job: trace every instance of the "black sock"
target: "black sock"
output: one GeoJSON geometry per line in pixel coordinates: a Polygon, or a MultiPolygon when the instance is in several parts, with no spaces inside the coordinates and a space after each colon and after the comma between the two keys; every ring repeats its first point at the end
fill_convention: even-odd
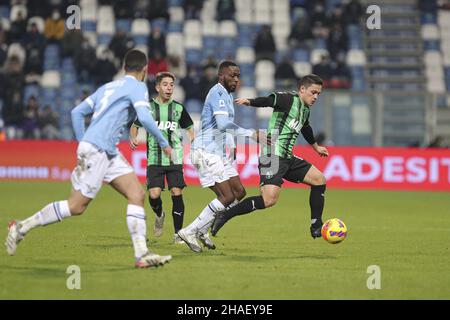
{"type": "Polygon", "coordinates": [[[160,197],[159,197],[155,199],[151,199],[153,198],[149,197],[149,202],[151,207],[155,213],[158,217],[161,217],[162,213],[162,201],[160,197]]]}
{"type": "Polygon", "coordinates": [[[177,195],[179,196],[172,196],[173,207],[172,208],[172,214],[175,232],[176,233],[181,229],[183,224],[184,210],[184,203],[182,195],[177,195]]]}
{"type": "Polygon", "coordinates": [[[258,209],[263,209],[265,208],[264,201],[262,197],[263,196],[253,196],[255,197],[250,197],[246,198],[239,203],[235,206],[225,212],[225,216],[228,220],[238,215],[242,215],[250,213],[258,209]]]}
{"type": "Polygon", "coordinates": [[[313,227],[318,227],[322,225],[322,217],[324,206],[325,199],[324,196],[326,188],[326,185],[320,185],[318,186],[311,186],[311,189],[309,201],[311,210],[311,223],[313,227]]]}

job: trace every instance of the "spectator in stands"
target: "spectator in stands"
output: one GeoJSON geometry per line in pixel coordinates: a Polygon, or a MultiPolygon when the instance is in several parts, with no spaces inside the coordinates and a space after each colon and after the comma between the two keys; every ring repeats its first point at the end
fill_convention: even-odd
{"type": "Polygon", "coordinates": [[[59,11],[56,9],[54,9],[50,18],[49,16],[45,21],[45,29],[44,34],[48,41],[52,43],[55,43],[60,44],[60,42],[64,35],[65,30],[65,26],[64,21],[61,17],[59,11]]]}
{"type": "Polygon", "coordinates": [[[276,48],[274,39],[269,25],[263,25],[261,29],[258,33],[256,37],[254,45],[255,55],[255,60],[258,61],[264,59],[274,61],[274,59],[276,48]]]}
{"type": "Polygon", "coordinates": [[[81,46],[83,42],[83,35],[81,30],[77,29],[72,29],[74,30],[69,30],[65,33],[61,43],[62,50],[61,51],[61,56],[62,58],[69,57],[73,57],[74,54],[77,48],[81,47],[81,46]]]}
{"type": "Polygon", "coordinates": [[[204,0],[184,0],[183,5],[185,20],[192,19],[200,19],[200,13],[203,7],[203,4],[204,0]]]}
{"type": "Polygon", "coordinates": [[[330,81],[330,87],[338,89],[346,89],[350,88],[351,80],[351,76],[350,71],[346,64],[344,59],[345,55],[339,55],[336,61],[331,64],[331,73],[332,75],[330,81]]]}
{"type": "Polygon", "coordinates": [[[0,22],[0,71],[3,66],[6,60],[7,56],[8,46],[6,42],[6,32],[2,29],[2,25],[0,22]]]}
{"type": "Polygon", "coordinates": [[[216,15],[216,19],[219,21],[228,20],[234,20],[235,10],[235,5],[234,0],[218,0],[217,5],[216,15]]]}
{"type": "Polygon", "coordinates": [[[155,51],[159,51],[163,57],[166,57],[166,38],[164,34],[159,26],[156,26],[152,31],[150,34],[148,39],[149,57],[153,57],[155,51]]]}
{"type": "Polygon", "coordinates": [[[294,87],[298,80],[298,78],[296,74],[291,61],[288,56],[285,56],[279,64],[277,65],[275,73],[275,78],[278,82],[277,87],[278,87],[283,90],[290,90],[290,88],[294,87]]]}
{"type": "Polygon", "coordinates": [[[188,73],[186,77],[182,79],[181,78],[180,84],[183,89],[184,89],[185,95],[185,100],[195,100],[202,101],[203,95],[203,94],[201,90],[201,84],[200,77],[197,66],[189,66],[188,69],[188,73]]]}
{"type": "Polygon", "coordinates": [[[214,55],[209,55],[206,60],[202,63],[202,68],[204,69],[211,68],[216,69],[218,65],[218,63],[214,55]]]}
{"type": "Polygon", "coordinates": [[[9,35],[9,39],[8,39],[10,43],[15,42],[21,42],[23,36],[25,35],[27,26],[27,22],[26,18],[21,10],[20,10],[17,15],[16,20],[12,21],[10,25],[9,35]]]}
{"type": "Polygon", "coordinates": [[[100,54],[96,63],[93,71],[92,76],[97,87],[111,81],[116,74],[118,70],[114,62],[114,54],[108,49],[104,49],[100,54]]]}
{"type": "Polygon", "coordinates": [[[37,101],[35,97],[31,96],[28,100],[28,102],[23,113],[22,127],[23,133],[23,139],[40,139],[39,118],[39,106],[37,101]]]}
{"type": "Polygon", "coordinates": [[[23,107],[21,99],[21,91],[8,91],[2,111],[2,115],[4,122],[5,130],[7,138],[11,140],[14,139],[21,139],[23,135],[22,125],[23,115],[23,107]]]}
{"type": "Polygon", "coordinates": [[[91,46],[87,38],[84,38],[82,43],[80,47],[75,50],[74,55],[74,64],[77,71],[78,81],[83,82],[88,82],[95,69],[97,60],[95,49],[91,46]]]}
{"type": "Polygon", "coordinates": [[[128,35],[123,29],[119,29],[116,33],[111,40],[109,44],[109,49],[113,52],[115,57],[120,60],[120,65],[122,65],[122,61],[126,53],[127,52],[135,46],[133,38],[128,35]]]}
{"type": "Polygon", "coordinates": [[[116,20],[117,19],[129,19],[133,17],[134,13],[134,8],[136,4],[136,0],[113,0],[113,6],[116,20]]]}
{"type": "Polygon", "coordinates": [[[346,4],[344,8],[345,16],[345,23],[348,24],[359,24],[361,19],[361,17],[363,14],[363,7],[360,2],[359,0],[351,0],[346,4]]]}
{"type": "Polygon", "coordinates": [[[168,66],[169,64],[168,70],[175,75],[177,79],[181,79],[185,77],[186,75],[186,64],[185,60],[180,57],[176,55],[169,55],[168,57],[167,55],[168,66]]]}
{"type": "Polygon", "coordinates": [[[305,48],[309,50],[313,49],[314,43],[313,41],[314,37],[310,27],[306,20],[302,19],[298,19],[292,26],[290,34],[288,38],[289,44],[292,48],[305,48]]]}
{"type": "Polygon", "coordinates": [[[25,51],[28,51],[32,49],[38,49],[40,53],[43,53],[44,49],[45,49],[46,41],[45,37],[40,33],[36,24],[37,23],[31,23],[29,31],[27,31],[23,38],[22,45],[24,47],[25,51]]]}
{"type": "Polygon", "coordinates": [[[134,12],[133,17],[136,18],[148,18],[149,5],[149,1],[147,0],[137,0],[135,5],[134,8],[134,12]]]}
{"type": "Polygon", "coordinates": [[[317,75],[321,77],[323,80],[323,87],[329,87],[329,82],[331,78],[332,74],[331,63],[329,58],[328,55],[322,55],[321,60],[318,64],[314,65],[312,69],[312,73],[317,75]]]}
{"type": "Polygon", "coordinates": [[[59,119],[57,113],[56,114],[48,104],[43,109],[39,116],[39,126],[41,134],[41,139],[51,140],[55,140],[59,139],[60,135],[59,128],[58,130],[59,124],[58,125],[59,119]]]}
{"type": "Polygon", "coordinates": [[[203,74],[200,79],[200,87],[201,101],[204,101],[210,89],[216,84],[217,84],[217,70],[218,69],[209,67],[203,69],[203,74]]]}
{"type": "Polygon", "coordinates": [[[156,76],[159,72],[168,71],[168,64],[167,59],[163,57],[160,51],[156,50],[154,53],[153,58],[152,56],[149,60],[148,67],[148,79],[152,81],[154,80],[156,76]]]}
{"type": "Polygon", "coordinates": [[[167,0],[149,0],[148,13],[147,15],[149,20],[153,20],[159,18],[163,18],[168,21],[170,20],[170,16],[168,10],[168,5],[167,0]]]}
{"type": "Polygon", "coordinates": [[[324,5],[321,3],[315,3],[313,11],[310,16],[310,22],[312,27],[316,26],[318,22],[319,23],[323,26],[328,26],[328,19],[325,10],[324,5]]]}
{"type": "Polygon", "coordinates": [[[342,14],[342,6],[339,4],[337,4],[333,9],[328,18],[328,22],[330,26],[333,26],[338,24],[341,25],[341,26],[344,30],[346,25],[347,20],[345,19],[344,18],[342,14]]]}
{"type": "Polygon", "coordinates": [[[327,41],[327,48],[331,58],[334,62],[336,60],[338,55],[347,51],[348,47],[348,38],[346,32],[341,28],[343,27],[339,24],[335,24],[330,31],[327,41]]]}
{"type": "Polygon", "coordinates": [[[50,1],[27,1],[27,4],[28,16],[31,17],[37,16],[42,17],[47,17],[51,15],[52,11],[52,5],[48,2],[50,1]]]}

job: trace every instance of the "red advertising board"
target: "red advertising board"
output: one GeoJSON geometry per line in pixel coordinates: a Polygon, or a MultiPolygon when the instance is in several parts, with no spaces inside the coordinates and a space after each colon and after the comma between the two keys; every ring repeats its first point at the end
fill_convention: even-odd
{"type": "MultiPolygon", "coordinates": [[[[414,190],[431,190],[450,191],[450,149],[393,148],[329,147],[330,157],[321,159],[309,146],[297,146],[294,150],[295,154],[311,162],[323,172],[327,179],[327,185],[332,188],[363,189],[414,190]]],[[[16,180],[66,181],[70,179],[70,174],[76,163],[76,142],[18,141],[0,142],[0,181],[16,180]]],[[[245,185],[257,186],[259,182],[258,169],[258,153],[255,146],[242,146],[238,149],[237,162],[241,179],[245,185]]],[[[127,143],[122,143],[119,147],[125,156],[131,163],[142,182],[145,182],[146,166],[146,154],[144,145],[133,151],[129,148],[127,143]]],[[[196,170],[190,163],[188,152],[190,147],[186,146],[184,171],[186,182],[191,185],[198,185],[198,178],[196,170]]],[[[284,186],[295,187],[300,185],[286,182],[284,186]]]]}

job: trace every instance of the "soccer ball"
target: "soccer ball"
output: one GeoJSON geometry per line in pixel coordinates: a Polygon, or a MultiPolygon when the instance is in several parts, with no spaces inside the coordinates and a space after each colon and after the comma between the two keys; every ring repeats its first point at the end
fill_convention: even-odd
{"type": "Polygon", "coordinates": [[[334,244],[341,242],[346,238],[347,234],[347,228],[343,221],[339,220],[341,219],[334,218],[326,221],[323,225],[321,231],[322,237],[328,242],[334,244]]]}

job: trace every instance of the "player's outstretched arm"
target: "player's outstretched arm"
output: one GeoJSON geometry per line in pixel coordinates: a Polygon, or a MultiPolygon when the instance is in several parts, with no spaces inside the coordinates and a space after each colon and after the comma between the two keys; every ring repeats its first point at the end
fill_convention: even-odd
{"type": "Polygon", "coordinates": [[[273,107],[275,98],[274,95],[270,95],[266,97],[258,97],[253,99],[241,98],[235,99],[235,103],[237,104],[249,106],[254,107],[273,107]]]}
{"type": "Polygon", "coordinates": [[[86,99],[77,106],[71,111],[71,114],[72,124],[77,141],[81,141],[85,132],[85,117],[88,115],[93,113],[93,109],[92,107],[86,99]]]}
{"type": "Polygon", "coordinates": [[[302,134],[305,139],[318,154],[319,156],[324,157],[328,157],[329,155],[328,151],[325,147],[318,145],[316,141],[315,140],[312,128],[309,123],[308,121],[302,128],[301,131],[302,134]]]}
{"type": "Polygon", "coordinates": [[[235,135],[251,137],[254,135],[254,130],[246,129],[239,126],[233,122],[229,120],[228,115],[220,114],[216,114],[215,117],[217,125],[217,127],[220,131],[224,132],[228,130],[233,130],[235,135]]]}

